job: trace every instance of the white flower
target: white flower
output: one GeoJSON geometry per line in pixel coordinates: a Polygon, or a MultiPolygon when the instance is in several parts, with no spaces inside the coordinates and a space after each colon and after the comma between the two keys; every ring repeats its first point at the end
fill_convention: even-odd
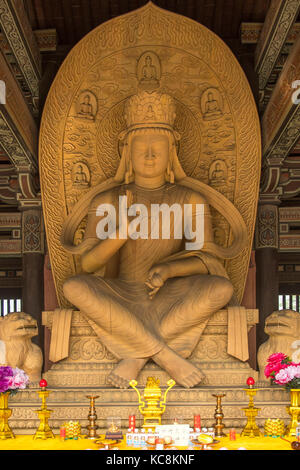
{"type": "Polygon", "coordinates": [[[29,378],[26,373],[22,370],[18,368],[14,368],[13,370],[13,374],[12,383],[10,387],[12,389],[25,389],[29,382],[29,378]]]}

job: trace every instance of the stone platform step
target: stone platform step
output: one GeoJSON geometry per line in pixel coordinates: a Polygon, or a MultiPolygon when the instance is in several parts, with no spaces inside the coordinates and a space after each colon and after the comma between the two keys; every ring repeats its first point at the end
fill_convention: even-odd
{"type": "MultiPolygon", "coordinates": [[[[95,387],[83,389],[74,387],[50,388],[51,392],[47,402],[49,409],[53,410],[49,423],[54,432],[58,432],[60,426],[66,421],[75,420],[80,422],[84,431],[88,424],[89,400],[85,397],[91,394],[98,395],[96,402],[97,423],[99,427],[99,432],[106,428],[106,419],[111,416],[120,417],[122,421],[122,427],[125,431],[128,426],[128,418],[129,414],[135,414],[138,428],[143,423],[138,407],[138,399],[136,391],[132,389],[123,390],[105,387],[95,387]]],[[[246,420],[243,408],[247,407],[248,399],[243,386],[237,387],[222,386],[218,387],[205,386],[187,389],[176,386],[168,393],[166,410],[162,420],[163,424],[173,423],[174,418],[178,418],[179,422],[193,425],[193,414],[201,414],[202,426],[211,427],[215,421],[214,416],[216,405],[216,398],[211,394],[222,393],[226,394],[222,401],[224,418],[223,422],[227,429],[234,428],[239,432],[244,427],[246,420]]],[[[19,392],[9,400],[9,406],[14,410],[9,422],[16,434],[34,434],[39,424],[35,410],[39,410],[41,401],[37,393],[38,388],[30,388],[19,392]]],[[[289,393],[282,388],[272,387],[265,383],[256,385],[259,389],[254,399],[255,406],[260,408],[256,422],[262,429],[266,418],[278,418],[283,419],[287,425],[290,418],[286,410],[290,400],[289,393]]],[[[139,391],[143,392],[142,386],[139,391]]]]}

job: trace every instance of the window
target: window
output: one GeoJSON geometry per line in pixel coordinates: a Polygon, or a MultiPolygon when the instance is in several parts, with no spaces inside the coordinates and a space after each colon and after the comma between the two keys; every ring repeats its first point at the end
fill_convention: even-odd
{"type": "Polygon", "coordinates": [[[278,303],[279,305],[279,310],[286,309],[294,310],[300,312],[300,295],[289,295],[285,294],[283,295],[279,295],[278,303]]]}
{"type": "Polygon", "coordinates": [[[12,312],[21,312],[22,308],[21,303],[22,305],[21,299],[0,299],[0,316],[4,316],[12,312]]]}

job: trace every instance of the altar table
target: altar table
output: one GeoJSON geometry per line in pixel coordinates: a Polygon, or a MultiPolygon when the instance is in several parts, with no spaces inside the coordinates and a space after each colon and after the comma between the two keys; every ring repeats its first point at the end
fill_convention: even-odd
{"type": "MultiPolygon", "coordinates": [[[[15,439],[0,440],[0,451],[5,450],[88,450],[98,450],[98,447],[92,439],[86,439],[70,440],[62,441],[59,436],[55,436],[55,438],[45,440],[39,439],[35,440],[32,435],[16,435],[15,439]]],[[[245,438],[237,436],[236,441],[230,441],[228,437],[221,438],[219,443],[213,446],[213,450],[219,450],[220,448],[225,447],[229,450],[237,450],[242,447],[248,450],[292,450],[290,444],[295,439],[289,439],[289,442],[280,438],[271,438],[267,437],[257,438],[245,438]]],[[[119,450],[140,450],[135,448],[126,446],[125,437],[122,442],[118,444],[119,450]]],[[[178,448],[178,450],[183,450],[187,448],[178,448]]]]}

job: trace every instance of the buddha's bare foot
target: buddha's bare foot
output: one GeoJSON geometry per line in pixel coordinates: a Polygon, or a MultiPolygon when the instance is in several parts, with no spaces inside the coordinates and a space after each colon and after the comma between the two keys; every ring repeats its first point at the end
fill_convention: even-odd
{"type": "Polygon", "coordinates": [[[181,357],[170,348],[166,347],[156,355],[152,357],[153,360],[165,370],[166,370],[173,379],[179,384],[187,388],[192,388],[203,380],[205,376],[201,371],[192,364],[186,360],[181,357]]]}
{"type": "Polygon", "coordinates": [[[124,359],[120,361],[120,362],[110,374],[107,379],[108,382],[115,386],[119,388],[129,388],[129,382],[137,377],[139,373],[142,368],[146,363],[148,359],[124,359]]]}

